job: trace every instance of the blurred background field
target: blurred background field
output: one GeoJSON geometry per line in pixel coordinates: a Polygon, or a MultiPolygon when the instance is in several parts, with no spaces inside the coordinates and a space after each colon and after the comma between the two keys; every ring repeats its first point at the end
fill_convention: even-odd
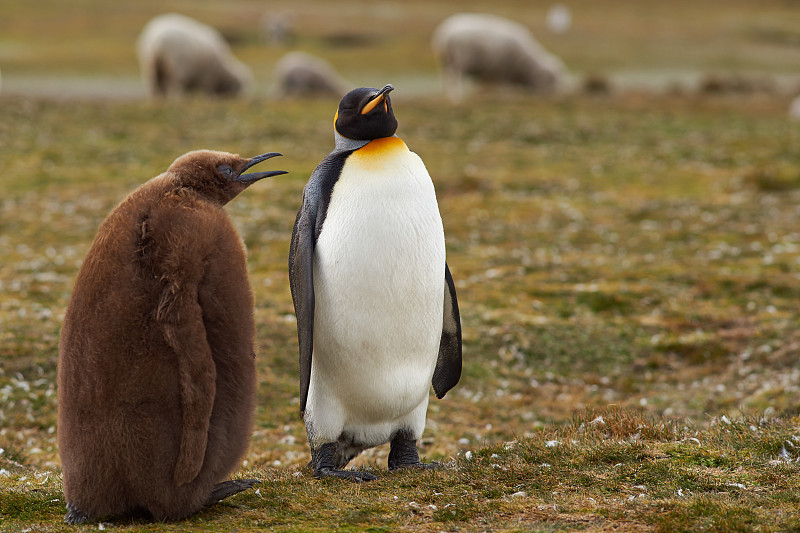
{"type": "Polygon", "coordinates": [[[651,1],[578,1],[566,3],[573,17],[569,30],[559,35],[547,29],[546,15],[556,2],[486,1],[468,0],[455,4],[441,1],[375,2],[338,1],[334,2],[172,1],[123,3],[83,0],[68,3],[46,0],[34,4],[18,0],[6,0],[1,21],[0,60],[6,92],[73,94],[139,95],[141,90],[133,44],[143,25],[156,14],[181,12],[219,29],[234,46],[236,55],[254,69],[260,95],[269,91],[271,65],[288,49],[301,49],[322,55],[356,86],[370,85],[389,76],[408,92],[425,93],[436,88],[436,66],[430,51],[430,33],[446,16],[459,11],[491,12],[517,20],[529,27],[546,48],[562,58],[574,75],[601,74],[628,86],[659,88],[689,87],[708,74],[767,75],[789,90],[796,90],[800,15],[793,1],[775,0],[754,3],[743,0],[698,2],[682,0],[668,4],[651,1]],[[277,46],[266,40],[263,25],[276,18],[285,20],[292,32],[290,40],[277,46]]]}
{"type": "MultiPolygon", "coordinates": [[[[128,191],[161,172],[181,153],[202,147],[249,155],[275,150],[286,154],[272,165],[291,174],[259,183],[227,207],[249,250],[249,265],[256,301],[259,407],[246,469],[296,469],[308,461],[305,433],[297,413],[297,346],[286,264],[291,229],[305,180],[333,145],[332,120],[338,99],[279,101],[272,97],[272,67],[283,53],[298,48],[326,58],[355,87],[391,83],[400,136],[424,159],[434,180],[447,236],[448,261],[457,285],[464,332],[464,375],[444,401],[432,400],[421,453],[430,459],[458,458],[466,451],[554,431],[587,410],[623,408],[700,432],[725,420],[780,421],[797,440],[800,433],[800,124],[787,118],[790,100],[800,91],[800,5],[789,1],[565,2],[573,14],[570,30],[556,35],[544,24],[550,2],[330,2],[176,1],[123,3],[82,0],[70,2],[4,0],[0,14],[0,396],[0,481],[18,466],[57,474],[55,376],[60,326],[75,275],[102,219],[128,191]],[[489,11],[521,21],[570,71],[570,87],[562,95],[534,96],[519,90],[476,88],[458,105],[446,100],[429,42],[433,27],[456,10],[489,11]],[[179,11],[220,29],[257,78],[254,95],[240,99],[189,98],[150,102],[139,74],[133,43],[144,24],[155,14],[179,11]],[[284,44],[266,42],[259,27],[265,12],[286,14],[294,36],[284,44]],[[602,80],[603,93],[586,91],[589,78],[602,80]]],[[[365,453],[356,463],[385,465],[387,446],[365,453]]],[[[775,441],[763,454],[796,459],[798,452],[775,441]]]]}

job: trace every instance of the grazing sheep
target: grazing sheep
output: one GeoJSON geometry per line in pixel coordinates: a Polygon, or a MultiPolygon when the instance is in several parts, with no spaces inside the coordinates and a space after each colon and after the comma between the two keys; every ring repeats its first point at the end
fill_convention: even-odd
{"type": "Polygon", "coordinates": [[[789,115],[790,119],[796,121],[800,121],[800,94],[794,98],[790,105],[789,111],[789,115]]]}
{"type": "Polygon", "coordinates": [[[137,50],[142,72],[152,96],[159,97],[196,91],[214,95],[238,95],[247,90],[252,83],[252,74],[249,68],[233,56],[228,45],[217,30],[183,15],[173,13],[156,16],[145,26],[137,42],[137,50]]]}
{"type": "Polygon", "coordinates": [[[561,60],[546,51],[535,39],[527,28],[516,22],[491,14],[479,14],[461,13],[450,16],[437,27],[432,37],[432,47],[442,69],[448,95],[455,101],[463,96],[462,81],[463,77],[472,77],[485,82],[506,83],[524,86],[534,91],[546,93],[555,91],[563,81],[565,69],[561,60]]]}
{"type": "Polygon", "coordinates": [[[346,92],[347,84],[336,71],[330,63],[323,59],[302,51],[293,51],[282,56],[275,66],[273,73],[277,83],[277,93],[280,98],[298,97],[299,98],[333,96],[339,97],[346,92]]]}

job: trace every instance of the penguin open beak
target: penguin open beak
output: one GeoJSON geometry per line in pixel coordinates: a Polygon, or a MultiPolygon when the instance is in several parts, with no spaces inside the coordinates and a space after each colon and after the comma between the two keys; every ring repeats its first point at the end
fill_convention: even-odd
{"type": "Polygon", "coordinates": [[[392,84],[387,84],[363,107],[361,111],[361,115],[366,115],[371,111],[378,105],[384,101],[389,92],[395,89],[392,84]]]}
{"type": "Polygon", "coordinates": [[[259,163],[276,156],[282,156],[282,154],[274,152],[259,155],[251,158],[240,171],[239,176],[235,179],[237,181],[249,184],[261,179],[288,173],[285,171],[279,170],[275,171],[255,172],[253,173],[243,174],[244,171],[259,163]]]}

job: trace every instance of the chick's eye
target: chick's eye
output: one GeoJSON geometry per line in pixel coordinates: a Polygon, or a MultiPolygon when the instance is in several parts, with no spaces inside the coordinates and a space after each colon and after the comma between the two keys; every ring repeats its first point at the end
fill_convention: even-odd
{"type": "Polygon", "coordinates": [[[219,173],[228,178],[232,178],[235,174],[233,169],[231,166],[222,164],[224,165],[218,165],[217,169],[219,173]]]}

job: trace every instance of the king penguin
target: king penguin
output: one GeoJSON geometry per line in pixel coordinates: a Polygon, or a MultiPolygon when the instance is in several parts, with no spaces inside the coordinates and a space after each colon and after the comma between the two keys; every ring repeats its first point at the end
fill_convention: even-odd
{"type": "Polygon", "coordinates": [[[302,204],[294,224],[289,257],[290,285],[297,319],[300,371],[300,411],[306,428],[312,459],[310,465],[316,478],[333,476],[358,482],[376,479],[372,473],[343,469],[360,451],[390,442],[388,469],[429,468],[437,464],[420,462],[416,442],[423,434],[431,382],[436,396],[441,399],[460,379],[462,360],[461,325],[454,283],[445,258],[445,236],[432,180],[422,160],[396,134],[397,124],[389,95],[392,85],[381,88],[358,88],[343,96],[334,119],[335,148],[314,170],[303,192],[302,204]]]}
{"type": "Polygon", "coordinates": [[[60,340],[58,371],[58,439],[68,523],[134,515],[160,520],[177,520],[253,485],[257,480],[222,480],[237,467],[251,436],[256,391],[253,298],[247,275],[244,245],[223,207],[252,183],[284,171],[244,172],[254,165],[279,154],[269,153],[247,159],[227,152],[193,151],[176,159],[169,169],[132,192],[105,218],[81,267],[66,312],[60,340]]]}

